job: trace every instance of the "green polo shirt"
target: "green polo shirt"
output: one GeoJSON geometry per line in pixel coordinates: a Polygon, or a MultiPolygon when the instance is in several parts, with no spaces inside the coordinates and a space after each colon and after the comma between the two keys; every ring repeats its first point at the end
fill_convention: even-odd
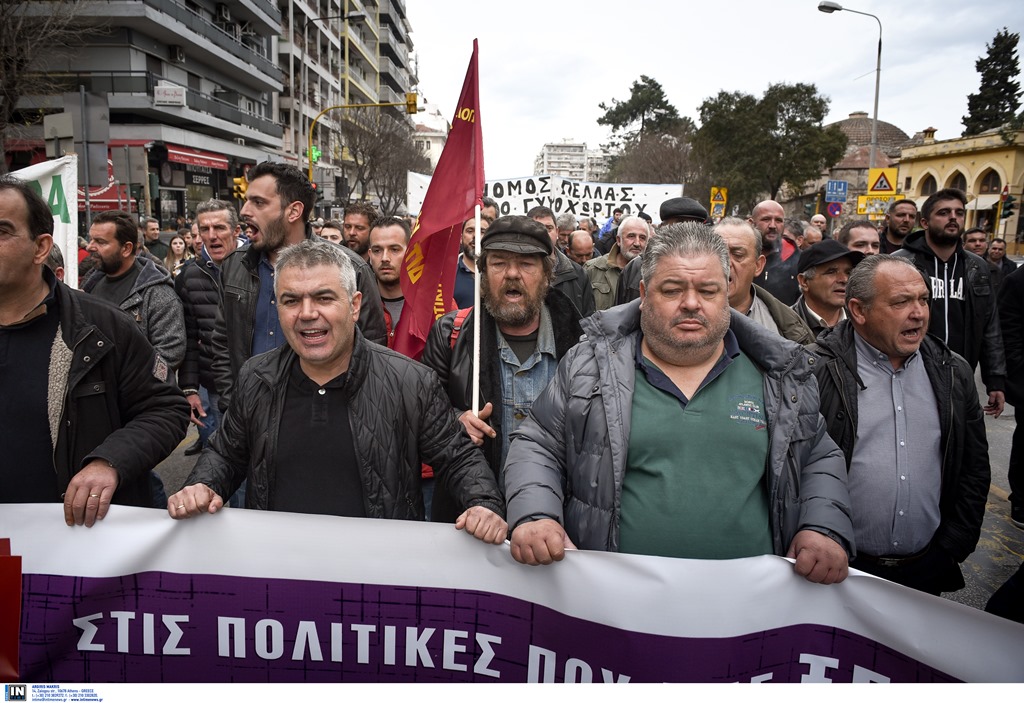
{"type": "Polygon", "coordinates": [[[773,553],[765,473],[769,441],[764,404],[762,372],[738,347],[734,338],[727,339],[725,354],[692,397],[688,398],[652,363],[638,355],[626,471],[622,488],[620,526],[620,548],[621,552],[686,558],[727,559],[773,553]]]}

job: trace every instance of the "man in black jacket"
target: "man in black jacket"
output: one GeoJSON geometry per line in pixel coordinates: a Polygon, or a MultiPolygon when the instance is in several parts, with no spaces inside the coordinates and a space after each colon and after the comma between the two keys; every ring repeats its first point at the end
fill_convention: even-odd
{"type": "Polygon", "coordinates": [[[502,543],[507,533],[500,493],[480,453],[460,429],[434,373],[406,357],[366,341],[356,327],[363,297],[356,289],[354,266],[344,249],[317,237],[282,250],[275,267],[275,286],[286,345],[251,359],[244,365],[223,424],[204,451],[183,488],[168,501],[168,514],[177,519],[218,510],[247,477],[246,506],[255,509],[360,517],[423,520],[424,510],[420,486],[421,462],[428,463],[463,508],[455,526],[487,542],[502,543]]]}
{"type": "MultiPolygon", "coordinates": [[[[480,272],[482,311],[472,309],[448,313],[433,325],[420,360],[438,374],[451,402],[474,443],[482,447],[494,477],[499,477],[512,432],[527,418],[533,402],[554,375],[559,359],[578,342],[582,333],[579,310],[552,283],[552,242],[545,228],[531,218],[510,215],[493,221],[481,241],[480,272]],[[480,333],[480,417],[472,414],[473,336],[480,333]]],[[[438,486],[433,497],[432,520],[450,523],[458,514],[458,507],[444,488],[438,486]]]]}
{"type": "Polygon", "coordinates": [[[151,506],[149,475],[152,468],[169,455],[184,436],[187,423],[187,404],[176,387],[167,381],[168,369],[132,319],[112,305],[63,285],[44,264],[53,245],[53,219],[48,204],[24,182],[8,177],[0,179],[0,392],[5,402],[0,403],[0,501],[13,503],[64,502],[65,523],[90,526],[105,516],[111,503],[151,506]]]}
{"type": "MultiPolygon", "coordinates": [[[[998,305],[1006,353],[1007,373],[1006,396],[1007,402],[1024,411],[1024,268],[1018,268],[1005,278],[999,292],[998,305]]],[[[1009,460],[1008,477],[1010,492],[1009,500],[1011,510],[1010,519],[1016,527],[1024,529],[1024,417],[1016,418],[1009,460]]]]}
{"type": "Polygon", "coordinates": [[[894,255],[909,259],[929,281],[931,310],[929,331],[966,359],[973,371],[979,364],[988,395],[988,403],[984,408],[985,413],[998,418],[1003,409],[1006,366],[995,293],[988,264],[984,259],[964,249],[961,238],[966,212],[966,195],[957,189],[943,189],[930,196],[921,207],[921,224],[924,230],[907,235],[903,248],[894,255]]]}
{"type": "Polygon", "coordinates": [[[185,322],[186,344],[185,359],[178,372],[178,382],[191,407],[191,421],[199,427],[199,439],[184,452],[187,457],[199,453],[219,423],[220,414],[213,365],[214,360],[212,339],[220,300],[220,266],[226,257],[236,249],[241,230],[233,204],[220,200],[210,200],[199,204],[196,209],[197,227],[203,243],[200,256],[187,262],[175,280],[175,290],[181,299],[185,322]]]}
{"type": "Polygon", "coordinates": [[[990,471],[984,421],[970,366],[936,338],[928,335],[930,289],[918,270],[906,259],[881,254],[864,259],[852,272],[847,285],[848,319],[823,332],[812,350],[820,356],[814,372],[818,381],[821,412],[829,433],[846,455],[854,535],[858,553],[850,566],[934,595],[963,588],[964,582],[959,566],[974,550],[980,536],[990,478],[990,471]]]}
{"type": "Polygon", "coordinates": [[[552,247],[553,276],[551,286],[560,291],[571,300],[582,317],[590,316],[596,309],[592,286],[588,277],[581,266],[567,257],[556,245],[558,234],[555,214],[550,208],[538,206],[529,210],[527,217],[531,218],[542,225],[551,239],[552,247]]]}
{"type": "MultiPolygon", "coordinates": [[[[251,356],[274,349],[284,344],[273,289],[272,272],[279,251],[284,247],[314,237],[306,221],[314,203],[315,192],[306,176],[296,167],[279,163],[263,162],[249,170],[246,200],[240,214],[248,229],[250,244],[229,255],[223,262],[221,274],[222,298],[213,338],[215,359],[214,367],[221,410],[227,406],[232,386],[243,363],[251,356]]],[[[367,339],[382,345],[387,344],[387,332],[375,277],[368,263],[350,249],[344,247],[355,265],[357,286],[364,298],[359,327],[367,339]]]]}

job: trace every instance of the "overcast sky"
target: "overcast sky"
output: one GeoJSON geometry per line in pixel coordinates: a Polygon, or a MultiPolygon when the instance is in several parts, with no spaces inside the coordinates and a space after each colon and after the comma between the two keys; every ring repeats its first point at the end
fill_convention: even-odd
{"type": "MultiPolygon", "coordinates": [[[[520,0],[502,3],[462,0],[405,0],[420,74],[419,92],[451,122],[472,50],[472,39],[480,39],[480,104],[487,180],[532,175],[534,159],[544,144],[572,137],[594,148],[607,141],[609,131],[596,123],[600,103],[628,99],[631,84],[643,74],[658,80],[679,112],[697,121],[699,104],[720,91],[739,91],[760,97],[770,83],[812,83],[831,100],[827,123],[846,118],[853,111],[873,112],[878,25],[873,18],[846,11],[827,14],[817,11],[817,0],[719,0],[711,2],[636,0],[613,2],[606,0],[520,0]]],[[[969,93],[978,92],[980,81],[974,64],[1003,25],[1019,34],[1024,26],[1024,10],[1019,0],[989,0],[983,4],[959,0],[919,0],[915,2],[857,0],[847,7],[879,16],[883,30],[882,64],[879,119],[896,125],[910,136],[930,126],[938,129],[937,140],[960,136],[969,93]]]]}

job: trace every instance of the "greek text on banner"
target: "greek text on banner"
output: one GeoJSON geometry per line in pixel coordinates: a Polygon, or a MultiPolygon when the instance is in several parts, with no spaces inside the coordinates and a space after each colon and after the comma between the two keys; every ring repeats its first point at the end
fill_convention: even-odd
{"type": "Polygon", "coordinates": [[[794,574],[790,562],[772,556],[726,561],[699,561],[577,551],[551,567],[531,568],[512,562],[507,546],[485,545],[447,525],[234,510],[177,523],[161,511],[113,506],[105,521],[91,529],[66,527],[58,505],[0,505],[0,537],[10,537],[12,554],[23,556],[21,678],[33,682],[375,682],[582,682],[1024,681],[1024,626],[858,573],[836,586],[812,585],[794,574]]]}

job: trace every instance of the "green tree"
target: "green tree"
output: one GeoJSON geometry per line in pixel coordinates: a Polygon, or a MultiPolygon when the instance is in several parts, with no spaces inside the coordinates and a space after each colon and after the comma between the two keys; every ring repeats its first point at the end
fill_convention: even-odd
{"type": "Polygon", "coordinates": [[[598,106],[606,112],[596,121],[601,125],[610,127],[612,132],[610,147],[618,150],[609,160],[607,179],[612,182],[689,183],[693,174],[690,140],[696,128],[691,119],[679,115],[678,110],[668,100],[659,82],[642,74],[639,80],[632,83],[629,100],[621,101],[613,99],[610,107],[604,102],[598,106]]]}
{"type": "Polygon", "coordinates": [[[1018,78],[1020,71],[1017,50],[1019,33],[1010,33],[1005,27],[996,34],[991,44],[987,44],[987,56],[978,59],[975,65],[981,79],[980,91],[968,96],[968,115],[962,118],[965,129],[962,136],[976,135],[987,130],[1002,127],[1013,120],[1021,105],[1022,90],[1018,78]]]}
{"type": "Polygon", "coordinates": [[[656,80],[642,74],[639,81],[633,81],[628,101],[613,99],[610,108],[604,101],[598,105],[606,113],[597,119],[598,124],[610,127],[614,136],[627,142],[649,134],[670,132],[680,127],[685,118],[681,118],[676,108],[670,104],[660,83],[656,80]]]}
{"type": "Polygon", "coordinates": [[[635,138],[624,144],[619,153],[609,160],[608,180],[612,182],[625,183],[690,183],[695,176],[695,164],[692,154],[691,140],[694,132],[693,123],[686,119],[679,127],[667,132],[651,133],[635,138]]]}
{"type": "Polygon", "coordinates": [[[808,181],[819,177],[824,170],[839,161],[845,151],[847,139],[837,127],[823,128],[822,123],[828,111],[829,98],[818,94],[816,86],[808,84],[771,84],[761,98],[738,92],[720,92],[716,97],[705,100],[700,107],[701,126],[693,140],[694,154],[704,178],[730,189],[730,202],[741,207],[751,207],[764,196],[774,199],[785,184],[798,188],[808,181]]]}

